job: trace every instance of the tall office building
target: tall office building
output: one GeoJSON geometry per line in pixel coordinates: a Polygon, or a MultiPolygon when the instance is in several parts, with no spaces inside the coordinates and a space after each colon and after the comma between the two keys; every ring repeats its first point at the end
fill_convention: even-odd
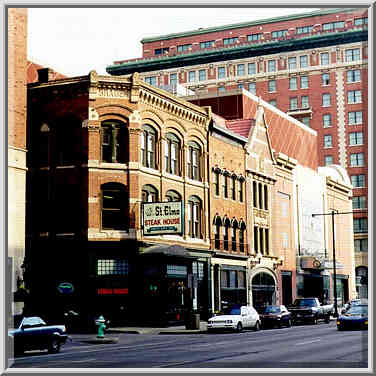
{"type": "Polygon", "coordinates": [[[325,166],[336,164],[346,169],[353,185],[354,237],[357,283],[357,290],[360,297],[367,297],[368,253],[367,196],[368,164],[368,30],[367,8],[337,9],[324,9],[319,11],[183,32],[142,39],[143,56],[137,59],[118,61],[107,67],[107,72],[114,76],[139,72],[147,83],[164,88],[178,94],[180,86],[195,93],[190,98],[195,101],[207,98],[229,96],[228,104],[215,112],[229,120],[237,118],[236,103],[229,98],[239,89],[244,88],[314,129],[318,132],[319,164],[325,166]]]}

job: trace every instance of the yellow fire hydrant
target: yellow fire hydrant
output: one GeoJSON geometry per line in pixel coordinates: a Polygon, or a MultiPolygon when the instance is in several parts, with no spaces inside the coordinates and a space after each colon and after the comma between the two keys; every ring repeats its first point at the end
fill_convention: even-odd
{"type": "Polygon", "coordinates": [[[103,316],[102,315],[96,320],[96,324],[98,327],[98,331],[97,338],[104,338],[104,331],[106,327],[105,322],[105,320],[103,316]]]}

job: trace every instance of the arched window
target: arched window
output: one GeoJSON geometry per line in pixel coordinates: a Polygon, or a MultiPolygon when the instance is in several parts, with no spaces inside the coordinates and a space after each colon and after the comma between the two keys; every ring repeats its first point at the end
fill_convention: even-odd
{"type": "Polygon", "coordinates": [[[157,133],[154,128],[148,125],[143,125],[143,131],[141,137],[141,142],[142,164],[143,166],[155,169],[156,167],[156,149],[157,133]]]}
{"type": "Polygon", "coordinates": [[[240,177],[238,183],[238,192],[239,202],[243,202],[244,188],[244,181],[242,177],[240,177]]]}
{"type": "Polygon", "coordinates": [[[164,142],[164,150],[165,168],[167,172],[176,175],[180,175],[180,157],[181,143],[178,137],[174,134],[168,133],[164,142]]]}
{"type": "Polygon", "coordinates": [[[150,185],[144,185],[142,189],[142,202],[157,202],[158,200],[158,192],[156,188],[154,186],[150,185]]]}
{"type": "Polygon", "coordinates": [[[232,200],[236,200],[236,175],[232,175],[231,178],[231,196],[232,200]]]}
{"type": "Polygon", "coordinates": [[[229,173],[226,171],[224,171],[223,176],[223,185],[222,183],[223,196],[224,198],[228,198],[228,181],[229,173]]]}
{"type": "Polygon", "coordinates": [[[188,144],[187,158],[188,176],[191,179],[200,181],[201,179],[201,149],[199,145],[195,142],[191,141],[188,144]]]}
{"type": "Polygon", "coordinates": [[[232,251],[236,251],[237,249],[237,238],[236,238],[238,226],[238,222],[235,218],[234,220],[233,218],[231,226],[232,236],[232,251]]]}
{"type": "Polygon", "coordinates": [[[222,223],[222,222],[221,218],[217,215],[216,216],[213,223],[214,225],[214,233],[215,237],[214,246],[215,249],[220,249],[220,231],[222,223]]]}
{"type": "Polygon", "coordinates": [[[128,227],[127,218],[129,217],[127,192],[125,188],[122,184],[114,183],[106,183],[101,186],[102,200],[102,214],[101,219],[102,225],[102,229],[109,230],[124,230],[128,227]]]}
{"type": "Polygon", "coordinates": [[[39,140],[39,149],[38,147],[39,155],[39,166],[43,167],[44,166],[48,166],[49,164],[49,159],[50,137],[50,129],[48,125],[47,124],[43,124],[40,129],[39,140]]]}
{"type": "Polygon", "coordinates": [[[240,252],[244,252],[245,248],[245,244],[244,243],[245,239],[244,234],[245,234],[246,226],[245,222],[241,220],[240,222],[239,229],[239,248],[240,252]]]}
{"type": "Polygon", "coordinates": [[[257,208],[257,182],[253,181],[253,207],[257,208]]]}
{"type": "Polygon", "coordinates": [[[169,201],[181,201],[181,195],[177,192],[173,190],[168,190],[166,194],[166,200],[169,201]]]}
{"type": "Polygon", "coordinates": [[[257,253],[259,252],[259,236],[258,227],[256,226],[254,226],[254,252],[257,253]]]}
{"type": "Polygon", "coordinates": [[[202,224],[202,207],[201,200],[197,197],[195,196],[191,196],[188,201],[188,228],[189,236],[192,238],[202,238],[201,230],[202,224]]]}
{"type": "Polygon", "coordinates": [[[214,182],[213,180],[214,188],[214,192],[216,196],[219,196],[220,192],[220,171],[219,169],[215,169],[213,172],[213,176],[214,182]]]}
{"type": "Polygon", "coordinates": [[[264,185],[264,209],[267,210],[268,210],[268,186],[266,185],[264,185]]]}
{"type": "Polygon", "coordinates": [[[263,187],[262,183],[259,183],[258,186],[258,190],[259,202],[259,206],[257,206],[261,209],[263,209],[264,208],[263,203],[263,187]]]}
{"type": "Polygon", "coordinates": [[[231,225],[230,219],[226,217],[224,220],[224,248],[225,250],[229,250],[229,229],[231,225]]]}
{"type": "Polygon", "coordinates": [[[124,125],[117,121],[102,121],[101,128],[102,154],[102,161],[109,163],[126,163],[128,160],[127,154],[128,146],[127,133],[127,129],[124,125]]]}

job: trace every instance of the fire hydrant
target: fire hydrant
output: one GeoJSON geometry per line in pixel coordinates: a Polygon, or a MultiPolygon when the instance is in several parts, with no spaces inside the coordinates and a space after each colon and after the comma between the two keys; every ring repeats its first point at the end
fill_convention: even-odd
{"type": "Polygon", "coordinates": [[[101,315],[95,322],[98,327],[98,331],[97,338],[104,338],[104,331],[106,327],[105,322],[105,320],[103,316],[101,315]]]}

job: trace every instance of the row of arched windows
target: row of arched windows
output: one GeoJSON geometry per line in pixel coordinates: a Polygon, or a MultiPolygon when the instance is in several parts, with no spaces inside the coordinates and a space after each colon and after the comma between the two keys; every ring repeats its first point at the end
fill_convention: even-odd
{"type": "Polygon", "coordinates": [[[214,249],[221,249],[227,250],[237,251],[244,252],[245,248],[245,236],[246,226],[245,222],[241,219],[240,221],[234,218],[231,219],[226,216],[222,218],[220,216],[216,215],[213,222],[214,228],[214,249]]]}
{"type": "Polygon", "coordinates": [[[245,179],[242,175],[238,176],[234,173],[232,174],[226,170],[222,170],[218,168],[214,168],[213,171],[214,180],[213,182],[214,188],[214,192],[215,196],[221,196],[221,194],[223,198],[229,198],[233,200],[237,200],[242,203],[244,199],[244,183],[245,179]],[[221,186],[222,188],[222,195],[221,192],[221,186]]]}

